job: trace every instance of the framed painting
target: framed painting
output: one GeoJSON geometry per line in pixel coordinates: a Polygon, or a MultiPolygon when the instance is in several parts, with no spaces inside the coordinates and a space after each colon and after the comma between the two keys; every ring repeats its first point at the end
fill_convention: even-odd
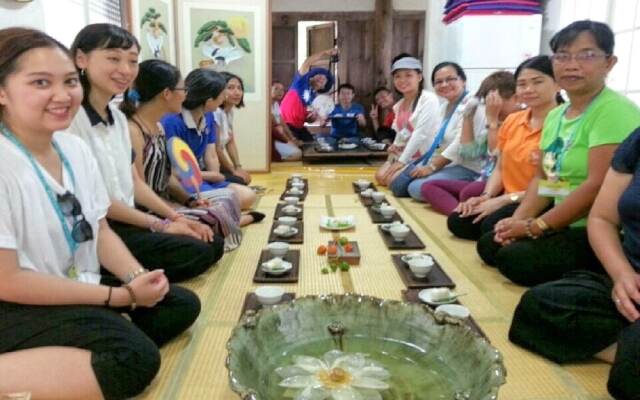
{"type": "Polygon", "coordinates": [[[214,69],[218,71],[228,71],[242,77],[245,89],[245,100],[255,100],[259,98],[263,83],[258,73],[257,60],[262,60],[264,56],[262,46],[257,46],[257,33],[264,31],[264,23],[265,19],[264,10],[250,2],[221,0],[186,0],[180,2],[179,29],[181,33],[181,70],[186,74],[193,69],[201,67],[214,69]]]}
{"type": "Polygon", "coordinates": [[[161,59],[175,65],[176,63],[176,44],[174,24],[174,0],[131,0],[132,29],[133,33],[139,41],[141,46],[140,61],[153,58],[157,59],[161,59]]]}

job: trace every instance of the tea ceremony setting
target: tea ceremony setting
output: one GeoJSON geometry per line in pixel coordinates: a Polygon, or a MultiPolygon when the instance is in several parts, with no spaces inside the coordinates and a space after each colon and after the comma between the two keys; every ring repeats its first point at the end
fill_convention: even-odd
{"type": "Polygon", "coordinates": [[[640,24],[640,0],[97,0],[0,0],[0,400],[640,400],[640,24]]]}

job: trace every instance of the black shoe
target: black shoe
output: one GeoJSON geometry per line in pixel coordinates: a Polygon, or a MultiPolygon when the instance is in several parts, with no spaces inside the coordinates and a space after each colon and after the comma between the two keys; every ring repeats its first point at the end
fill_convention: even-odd
{"type": "Polygon", "coordinates": [[[265,214],[256,211],[252,211],[247,214],[252,216],[253,220],[251,223],[256,223],[260,222],[265,218],[265,214]]]}

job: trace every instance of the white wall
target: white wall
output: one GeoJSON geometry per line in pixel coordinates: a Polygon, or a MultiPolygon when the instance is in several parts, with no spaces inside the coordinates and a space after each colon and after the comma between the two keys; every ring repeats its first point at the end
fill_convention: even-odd
{"type": "Polygon", "coordinates": [[[0,29],[9,27],[18,26],[29,27],[43,30],[45,27],[45,17],[43,4],[43,0],[35,0],[29,3],[18,3],[12,0],[0,0],[0,29]]]}
{"type": "MultiPolygon", "coordinates": [[[[375,10],[375,0],[321,0],[317,1],[307,0],[272,0],[272,12],[366,12],[375,10]]],[[[428,3],[435,0],[392,0],[392,6],[395,10],[402,11],[418,11],[425,10],[428,3]]]]}

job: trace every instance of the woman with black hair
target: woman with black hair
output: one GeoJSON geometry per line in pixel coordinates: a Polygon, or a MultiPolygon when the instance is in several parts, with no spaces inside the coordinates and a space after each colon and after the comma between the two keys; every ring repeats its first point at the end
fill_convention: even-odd
{"type": "Polygon", "coordinates": [[[126,117],[111,101],[114,96],[127,92],[137,75],[139,46],[137,40],[130,33],[119,27],[109,24],[91,24],[82,29],[75,38],[71,51],[85,89],[83,102],[68,131],[80,137],[88,144],[97,160],[111,203],[107,216],[114,231],[119,235],[136,258],[147,268],[163,268],[171,282],[185,280],[198,275],[207,270],[222,257],[224,242],[222,237],[214,235],[208,226],[184,217],[173,209],[148,186],[135,167],[134,162],[137,155],[133,152],[126,117]],[[155,213],[146,213],[136,209],[137,204],[155,213]]]}
{"type": "MultiPolygon", "coordinates": [[[[542,55],[525,60],[515,70],[516,94],[521,102],[527,105],[527,109],[509,114],[501,125],[497,135],[497,142],[495,154],[496,160],[495,166],[480,195],[468,198],[451,209],[447,224],[450,231],[456,236],[467,239],[478,240],[482,234],[492,230],[496,222],[513,214],[523,196],[528,185],[535,175],[539,161],[539,145],[544,119],[551,109],[556,108],[559,88],[554,79],[551,59],[547,56],[542,55]]],[[[456,201],[444,206],[444,199],[437,199],[440,181],[434,181],[423,186],[423,193],[433,207],[451,207],[456,201]]],[[[444,181],[444,185],[456,182],[444,181]]],[[[465,191],[464,186],[459,192],[465,191]]]]}
{"type": "Polygon", "coordinates": [[[407,165],[420,158],[427,148],[433,141],[441,121],[438,98],[434,93],[423,90],[424,84],[421,61],[405,53],[402,53],[394,58],[391,69],[395,89],[403,98],[394,105],[395,118],[392,127],[397,132],[393,144],[388,148],[389,157],[386,163],[378,169],[375,176],[380,185],[390,185],[395,178],[407,165]]]}
{"type": "Polygon", "coordinates": [[[165,133],[160,120],[164,114],[180,112],[185,97],[186,87],[177,68],[163,61],[153,59],[141,62],[134,86],[139,100],[136,106],[126,99],[121,108],[128,116],[132,145],[135,153],[142,156],[136,158],[135,165],[140,175],[144,177],[149,186],[179,213],[201,221],[211,226],[215,233],[225,238],[225,251],[232,250],[240,244],[243,235],[238,226],[252,222],[251,215],[241,216],[239,202],[232,189],[223,188],[206,191],[200,188],[200,198],[195,198],[195,193],[188,193],[180,184],[177,178],[173,176],[166,147],[165,133]]]}
{"type": "Polygon", "coordinates": [[[200,311],[200,303],[196,295],[187,289],[170,285],[162,270],[147,271],[138,263],[106,221],[110,200],[97,163],[90,149],[82,139],[61,131],[68,127],[81,104],[82,92],[79,75],[67,48],[42,32],[23,28],[0,29],[0,191],[3,197],[0,206],[0,393],[29,392],[34,399],[125,399],[137,396],[151,383],[160,368],[161,356],[158,348],[182,333],[195,321],[200,311]],[[103,276],[103,270],[113,275],[103,276]]]}
{"type": "Polygon", "coordinates": [[[234,119],[234,108],[244,108],[244,85],[242,79],[238,76],[228,72],[221,72],[226,82],[225,90],[226,96],[222,105],[215,111],[214,115],[217,126],[217,136],[216,149],[220,163],[220,169],[222,173],[228,181],[244,185],[248,185],[251,181],[251,175],[241,166],[237,145],[235,139],[236,132],[233,125],[234,119]]]}
{"type": "Polygon", "coordinates": [[[191,149],[199,163],[205,183],[202,189],[206,191],[222,188],[228,188],[234,191],[240,202],[241,209],[245,210],[251,208],[255,201],[257,195],[251,189],[241,184],[228,181],[222,172],[217,150],[217,128],[213,112],[223,103],[226,96],[225,88],[226,84],[224,76],[213,70],[200,68],[192,71],[185,78],[186,98],[182,104],[182,112],[175,114],[169,114],[162,118],[161,122],[168,139],[174,136],[184,140],[191,149]]]}
{"type": "Polygon", "coordinates": [[[603,271],[587,241],[586,218],[617,147],[640,123],[640,111],[634,103],[606,86],[606,78],[618,59],[613,55],[614,35],[606,24],[586,20],[574,22],[557,33],[551,40],[553,72],[557,83],[567,92],[569,103],[551,110],[545,119],[540,146],[542,155],[537,174],[530,183],[524,197],[512,217],[500,220],[492,231],[483,235],[477,243],[477,251],[485,263],[497,266],[500,272],[515,283],[529,286],[561,278],[564,273],[578,268],[603,271]]]}

